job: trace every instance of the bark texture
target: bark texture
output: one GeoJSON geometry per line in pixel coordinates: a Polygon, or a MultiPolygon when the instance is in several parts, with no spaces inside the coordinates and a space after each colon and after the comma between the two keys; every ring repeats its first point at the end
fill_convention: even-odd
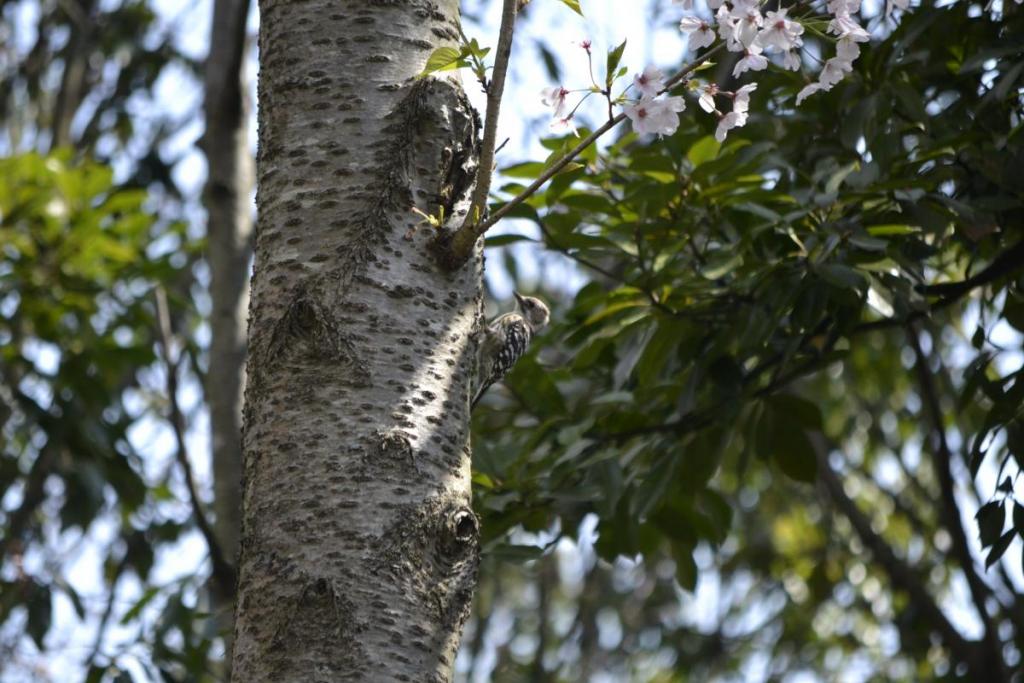
{"type": "Polygon", "coordinates": [[[446,79],[415,79],[433,48],[457,42],[458,0],[426,1],[261,0],[257,226],[244,432],[244,499],[240,582],[233,673],[240,681],[449,681],[462,625],[469,612],[478,563],[478,521],[470,509],[469,398],[481,297],[481,252],[455,273],[441,270],[431,253],[432,227],[420,226],[411,206],[435,214],[441,204],[453,230],[464,221],[476,160],[477,121],[457,82],[446,79]]]}
{"type": "Polygon", "coordinates": [[[211,47],[206,66],[205,99],[206,127],[203,143],[208,165],[208,178],[204,194],[208,217],[207,229],[208,241],[207,259],[211,270],[211,339],[206,391],[210,413],[212,454],[215,490],[215,532],[225,556],[233,563],[237,555],[241,513],[241,423],[246,347],[246,317],[253,225],[250,197],[254,181],[254,169],[247,136],[248,105],[244,87],[243,61],[249,0],[215,0],[213,8],[211,47]]]}

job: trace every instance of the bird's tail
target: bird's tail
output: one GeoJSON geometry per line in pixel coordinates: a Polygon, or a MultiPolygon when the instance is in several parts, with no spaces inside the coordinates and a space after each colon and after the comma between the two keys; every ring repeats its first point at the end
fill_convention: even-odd
{"type": "Polygon", "coordinates": [[[492,383],[489,382],[484,384],[477,390],[476,394],[471,403],[471,412],[483,396],[492,383]]]}

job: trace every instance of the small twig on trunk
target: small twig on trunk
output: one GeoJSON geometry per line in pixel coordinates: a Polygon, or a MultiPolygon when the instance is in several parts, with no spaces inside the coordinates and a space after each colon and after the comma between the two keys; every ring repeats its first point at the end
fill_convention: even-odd
{"type": "Polygon", "coordinates": [[[197,491],[190,463],[185,439],[186,427],[184,415],[177,400],[177,375],[180,359],[172,359],[171,346],[173,335],[166,292],[159,286],[155,293],[162,360],[166,369],[166,391],[169,404],[170,422],[176,441],[176,459],[182,470],[188,494],[197,525],[208,546],[213,567],[213,576],[219,590],[226,596],[233,596],[235,589],[235,569],[226,559],[218,541],[207,518],[197,491]]]}
{"type": "Polygon", "coordinates": [[[504,0],[502,16],[494,65],[487,93],[487,101],[479,168],[470,207],[464,228],[482,219],[485,212],[493,171],[498,120],[507,70],[511,52],[514,26],[518,8],[518,0],[504,0]]]}

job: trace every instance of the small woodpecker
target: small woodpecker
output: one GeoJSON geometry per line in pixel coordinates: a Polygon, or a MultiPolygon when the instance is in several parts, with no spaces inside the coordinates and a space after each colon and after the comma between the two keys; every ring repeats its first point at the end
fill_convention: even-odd
{"type": "Polygon", "coordinates": [[[540,299],[533,297],[525,297],[514,291],[517,302],[517,310],[499,316],[487,325],[480,346],[478,357],[478,379],[480,383],[472,403],[474,407],[486,391],[492,384],[502,379],[525,353],[533,336],[548,324],[549,318],[549,309],[540,299]]]}

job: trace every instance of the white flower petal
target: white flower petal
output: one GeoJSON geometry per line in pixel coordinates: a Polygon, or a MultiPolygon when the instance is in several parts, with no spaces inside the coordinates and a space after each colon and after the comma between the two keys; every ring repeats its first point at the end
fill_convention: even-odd
{"type": "Polygon", "coordinates": [[[658,68],[652,65],[648,65],[642,72],[634,77],[633,83],[642,96],[652,98],[665,88],[664,75],[658,68]]]}

